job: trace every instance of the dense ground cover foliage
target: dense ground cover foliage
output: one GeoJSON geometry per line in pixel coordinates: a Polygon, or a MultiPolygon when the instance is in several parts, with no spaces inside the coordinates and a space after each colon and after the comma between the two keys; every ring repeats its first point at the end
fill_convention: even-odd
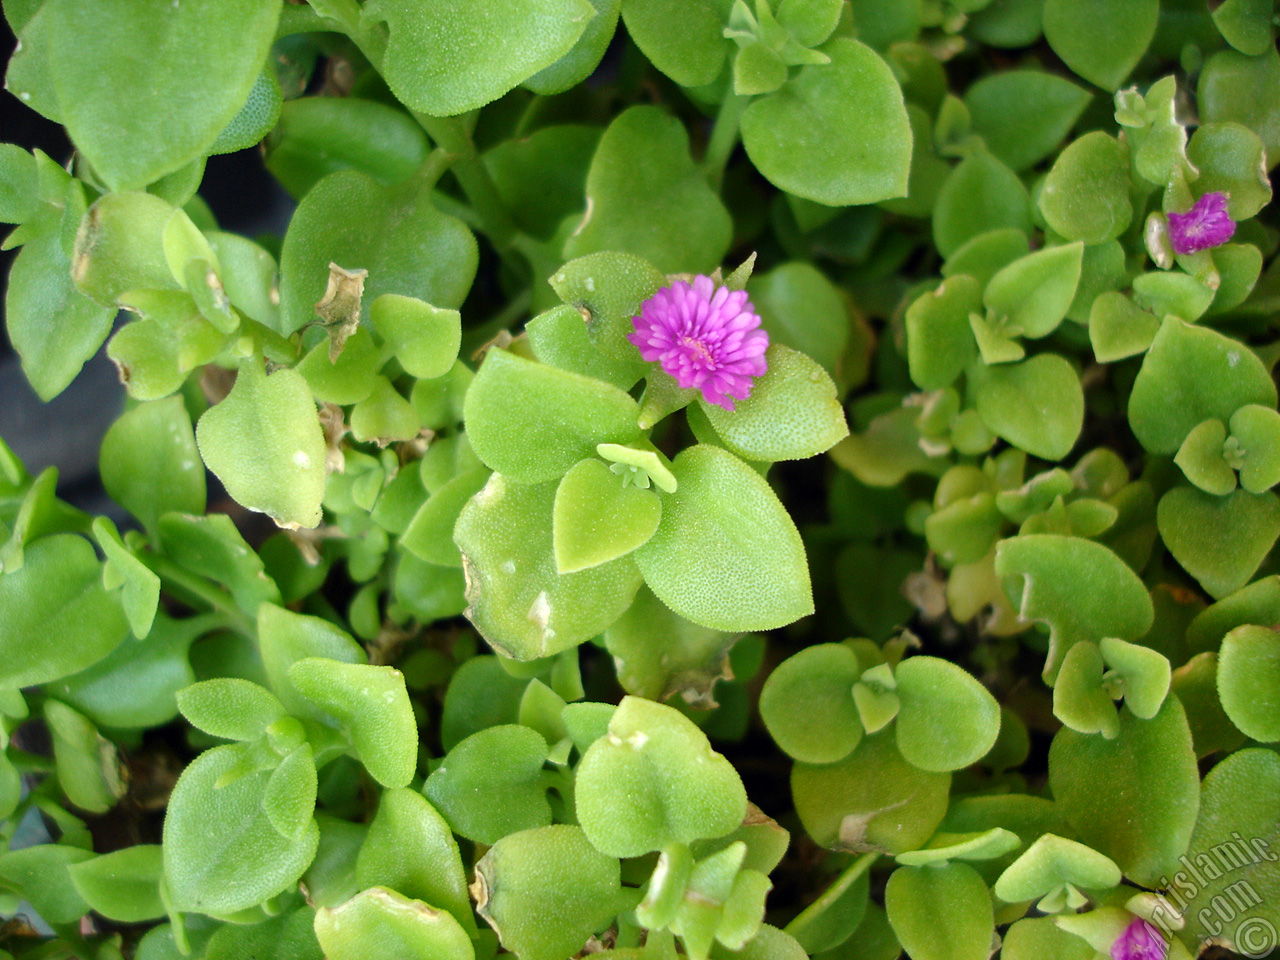
{"type": "Polygon", "coordinates": [[[92,517],[58,499],[56,469],[32,473],[0,440],[0,899],[0,958],[522,959],[965,960],[1166,960],[1223,947],[1268,956],[1280,925],[1280,502],[1279,265],[1270,173],[1280,158],[1280,61],[1269,0],[3,0],[18,46],[5,75],[8,92],[68,131],[72,157],[0,143],[0,219],[11,224],[6,331],[37,394],[58,396],[104,343],[128,396],[100,451],[101,481],[120,512],[92,517]],[[209,157],[253,147],[297,205],[282,236],[222,231],[199,192],[209,157]]]}

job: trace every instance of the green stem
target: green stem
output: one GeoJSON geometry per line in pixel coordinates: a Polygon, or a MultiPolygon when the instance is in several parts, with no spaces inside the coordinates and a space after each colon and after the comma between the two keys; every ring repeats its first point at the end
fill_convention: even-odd
{"type": "MultiPolygon", "coordinates": [[[[480,159],[469,129],[460,117],[438,117],[416,111],[410,112],[437,147],[452,155],[450,164],[468,202],[479,219],[481,229],[504,260],[511,259],[511,244],[517,230],[492,180],[480,159]]],[[[358,8],[353,0],[324,0],[322,7],[341,7],[349,4],[356,9],[356,20],[345,30],[374,66],[380,69],[385,55],[385,37],[376,31],[358,29],[358,8]]]]}
{"type": "Polygon", "coordinates": [[[861,856],[846,868],[840,875],[823,893],[820,897],[807,907],[784,928],[784,932],[794,935],[815,920],[846,892],[852,884],[868,871],[874,862],[879,858],[880,853],[870,852],[861,856]]]}
{"type": "Polygon", "coordinates": [[[415,111],[412,115],[438,146],[454,154],[459,160],[472,158],[476,154],[474,143],[462,120],[457,117],[438,117],[415,111]]]}
{"type": "Polygon", "coordinates": [[[6,754],[9,760],[18,771],[25,774],[52,773],[56,769],[54,761],[50,758],[29,752],[10,746],[6,754]]]}
{"type": "Polygon", "coordinates": [[[478,156],[474,142],[464,124],[458,117],[435,117],[415,111],[414,117],[437,145],[452,154],[455,160],[452,169],[469,203],[481,220],[483,231],[497,250],[505,255],[510,249],[517,230],[487,170],[478,156]]]}
{"type": "Polygon", "coordinates": [[[228,595],[210,583],[195,575],[190,573],[164,557],[145,555],[140,556],[152,571],[168,584],[181,599],[194,598],[222,616],[230,628],[251,638],[256,637],[256,625],[229,599],[228,595]]]}
{"type": "Polygon", "coordinates": [[[718,191],[721,187],[724,173],[729,158],[738,142],[740,120],[750,98],[727,92],[719,108],[703,160],[704,172],[712,186],[718,191]]]}
{"type": "Polygon", "coordinates": [[[456,159],[455,155],[441,147],[437,146],[430,153],[415,173],[415,178],[420,188],[425,191],[433,190],[441,176],[452,166],[456,159]]]}

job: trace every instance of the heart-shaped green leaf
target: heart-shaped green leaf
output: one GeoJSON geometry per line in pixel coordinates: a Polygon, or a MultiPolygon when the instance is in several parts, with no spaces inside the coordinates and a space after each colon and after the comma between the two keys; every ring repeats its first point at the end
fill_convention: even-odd
{"type": "Polygon", "coordinates": [[[1050,833],[1041,836],[1003,872],[993,888],[995,895],[1008,903],[1017,903],[1043,897],[1064,884],[1090,889],[1105,890],[1118,885],[1122,878],[1121,872],[1114,861],[1088,846],[1050,833]]]}
{"type": "Polygon", "coordinates": [[[633,603],[604,633],[604,643],[613,659],[619,682],[628,693],[663,702],[678,693],[688,705],[714,707],[717,682],[731,678],[730,650],[738,638],[737,634],[714,630],[691,622],[675,613],[659,601],[648,588],[642,586],[633,603]]]}
{"type": "Polygon", "coordinates": [[[1113,638],[1103,638],[1099,644],[1102,656],[1117,678],[1122,681],[1125,704],[1134,715],[1142,719],[1152,719],[1159,711],[1169,690],[1171,681],[1171,666],[1167,657],[1158,651],[1142,645],[1113,638]]]}
{"type": "Polygon", "coordinates": [[[587,210],[563,249],[567,259],[602,251],[622,251],[646,258],[666,272],[710,273],[723,259],[732,238],[732,222],[728,212],[691,157],[688,135],[682,123],[656,107],[644,105],[627,109],[612,122],[599,141],[586,182],[587,210]]]}
{"type": "Polygon", "coordinates": [[[629,696],[624,698],[609,723],[608,734],[594,742],[578,764],[575,787],[578,818],[594,848],[613,856],[632,857],[663,848],[669,844],[723,836],[739,826],[746,811],[746,794],[737,773],[727,760],[713,750],[704,733],[672,707],[629,696]]]}
{"type": "Polygon", "coordinates": [[[769,346],[765,356],[768,367],[764,375],[757,379],[748,398],[737,403],[735,410],[729,411],[700,399],[699,403],[715,431],[730,451],[748,460],[767,461],[806,459],[825,451],[848,435],[848,428],[835,385],[826,371],[806,355],[775,342],[769,346]]]}
{"type": "Polygon", "coordinates": [[[1197,193],[1224,192],[1227,196],[1227,209],[1231,218],[1238,221],[1251,218],[1272,199],[1271,185],[1265,173],[1268,166],[1266,151],[1256,133],[1237,122],[1203,123],[1192,136],[1187,146],[1187,158],[1201,173],[1195,184],[1197,193]]]}
{"type": "Polygon", "coordinates": [[[561,575],[556,572],[552,526],[556,484],[521,485],[495,473],[484,487],[463,507],[453,532],[462,554],[467,580],[467,616],[491,645],[505,655],[523,661],[548,656],[579,644],[603,631],[629,606],[641,581],[631,554],[586,570],[561,575]]]}
{"type": "Polygon", "coordinates": [[[1133,299],[1139,306],[1160,317],[1171,314],[1190,322],[1202,316],[1214,300],[1214,291],[1194,276],[1174,271],[1162,271],[1141,274],[1132,279],[1133,299]]]}
{"type": "Polygon", "coordinates": [[[896,725],[897,742],[905,760],[922,769],[937,772],[953,770],[967,766],[985,755],[995,743],[1000,727],[1000,708],[994,697],[974,678],[950,661],[928,656],[915,656],[901,662],[895,671],[896,689],[900,704],[896,725]]]}
{"type": "Polygon", "coordinates": [[[1058,927],[1052,915],[1019,920],[1009,927],[1003,938],[1001,955],[1004,960],[1039,960],[1044,957],[1052,957],[1056,960],[1097,960],[1099,954],[1083,939],[1058,927]]]}
{"type": "Polygon", "coordinates": [[[467,392],[464,409],[468,436],[477,455],[490,468],[519,483],[539,483],[561,477],[571,466],[594,454],[597,443],[628,443],[640,434],[636,422],[640,408],[631,397],[618,388],[558,368],[530,361],[504,350],[491,349],[467,392]]]}
{"type": "Polygon", "coordinates": [[[949,563],[974,563],[985,557],[1003,532],[1006,520],[997,508],[996,499],[990,492],[983,492],[970,497],[961,498],[949,503],[929,515],[925,523],[925,533],[931,549],[949,563]]]}
{"type": "Polygon", "coordinates": [[[159,610],[145,641],[126,642],[89,668],[46,687],[51,695],[75,708],[100,727],[119,729],[140,729],[162,725],[177,716],[175,693],[195,682],[188,655],[192,641],[209,629],[209,622],[197,616],[175,621],[159,610]]]}
{"type": "Polygon", "coordinates": [[[70,867],[95,860],[94,854],[89,850],[64,844],[45,843],[10,851],[0,856],[0,880],[8,890],[19,891],[47,922],[59,924],[75,923],[90,908],[69,879],[70,867]]]}
{"type": "Polygon", "coordinates": [[[201,417],[195,432],[201,457],[240,505],[270,515],[281,527],[315,527],[320,521],[325,482],[325,441],[311,393],[303,377],[295,371],[282,368],[268,377],[259,358],[244,361],[231,393],[201,417]]]}
{"type": "Polygon", "coordinates": [[[231,4],[201,2],[138,10],[127,0],[112,0],[86,8],[72,0],[58,0],[43,11],[48,66],[64,123],[77,146],[114,190],[139,189],[203,155],[247,100],[272,43],[281,5],[279,0],[232,0],[231,4]],[[135,109],[139,102],[154,104],[154,114],[135,109]],[[201,85],[189,82],[196,71],[206,79],[201,85]],[[121,51],[132,51],[136,56],[121,57],[121,51]],[[153,122],[157,115],[166,118],[163,124],[153,122]]]}
{"type": "Polygon", "coordinates": [[[991,316],[1002,321],[1007,328],[1030,338],[1040,338],[1051,332],[1064,317],[1075,295],[1080,278],[1084,244],[1077,242],[1060,246],[1046,248],[1024,256],[1002,268],[989,281],[983,295],[983,301],[991,316]]]}
{"type": "Polygon", "coordinates": [[[1269,12],[1264,0],[1227,0],[1212,12],[1213,21],[1226,40],[1237,50],[1249,56],[1259,56],[1267,52],[1273,41],[1269,12]]]}
{"type": "Polygon", "coordinates": [[[474,960],[475,950],[466,930],[448,913],[380,886],[375,886],[364,890],[337,906],[320,908],[315,915],[315,935],[326,957],[337,958],[360,957],[366,960],[474,960]]]}
{"type": "Polygon", "coordinates": [[[978,281],[967,274],[958,274],[943,281],[935,291],[916,297],[906,311],[906,354],[912,378],[921,390],[936,390],[948,387],[975,358],[973,335],[969,329],[969,316],[980,306],[978,281]]]}
{"type": "Polygon", "coordinates": [[[453,532],[459,515],[468,501],[483,488],[490,475],[488,470],[481,468],[462,472],[451,479],[432,494],[415,513],[401,537],[400,543],[407,550],[426,562],[442,566],[462,566],[461,555],[453,539],[453,532]]]}
{"type": "Polygon", "coordinates": [[[609,251],[584,256],[568,262],[549,278],[548,282],[562,301],[581,310],[590,340],[599,350],[615,360],[637,361],[638,351],[626,338],[634,332],[633,318],[640,313],[642,304],[666,284],[664,274],[648,260],[628,253],[609,251]]]}
{"type": "Polygon", "coordinates": [[[298,840],[287,838],[275,829],[262,805],[270,774],[264,771],[242,775],[218,787],[223,777],[241,763],[240,746],[223,746],[207,751],[185,768],[170,798],[165,819],[163,851],[165,881],[173,909],[210,914],[229,914],[250,908],[294,884],[314,858],[320,833],[314,821],[298,840]]]}
{"type": "Polygon", "coordinates": [[[1060,460],[1069,453],[1081,431],[1084,414],[1084,398],[1079,376],[1068,362],[1058,354],[1045,353],[1030,358],[1023,362],[992,367],[979,366],[972,369],[971,376],[977,395],[977,410],[985,425],[994,433],[1031,454],[1049,460],[1060,460]]]}
{"type": "MultiPolygon", "coordinates": [[[[923,294],[911,303],[905,315],[908,360],[911,377],[922,390],[936,390],[949,386],[969,366],[976,354],[973,335],[970,329],[970,315],[981,306],[979,282],[964,272],[949,277],[932,292],[923,294]]],[[[1019,231],[1012,231],[1018,237],[1025,236],[1019,231]]]]}
{"type": "Polygon", "coordinates": [[[315,306],[325,294],[332,265],[369,271],[361,303],[363,316],[367,317],[370,304],[385,292],[414,297],[447,310],[461,305],[475,274],[478,253],[473,235],[460,221],[435,209],[429,192],[413,179],[397,186],[384,186],[369,175],[346,169],[326,176],[306,194],[290,221],[281,252],[279,293],[281,309],[279,333],[290,334],[315,319],[315,306]]]}
{"type": "MultiPolygon", "coordinates": [[[[355,439],[362,442],[374,441],[381,447],[393,441],[406,441],[414,439],[419,435],[420,425],[415,408],[400,394],[386,377],[379,375],[373,378],[371,392],[354,406],[349,417],[350,432],[355,439]]],[[[365,476],[377,476],[371,473],[365,476]]]]}
{"type": "Polygon", "coordinates": [[[93,910],[113,920],[129,923],[158,919],[166,914],[159,891],[162,874],[162,853],[159,844],[137,844],[70,866],[69,871],[73,885],[93,910]]]}
{"type": "Polygon", "coordinates": [[[1277,393],[1268,371],[1256,354],[1241,342],[1210,329],[1186,323],[1176,317],[1166,317],[1147,354],[1130,393],[1128,412],[1133,432],[1149,452],[1171,455],[1176,452],[1190,431],[1207,419],[1218,419],[1226,423],[1239,408],[1252,403],[1275,409],[1277,393]]]}
{"type": "Polygon", "coordinates": [[[906,762],[900,753],[891,731],[865,736],[850,755],[837,763],[820,765],[799,762],[792,768],[791,785],[797,814],[809,835],[823,847],[849,852],[879,851],[895,854],[919,848],[932,836],[946,811],[951,780],[951,774],[927,772],[906,762]]]}
{"type": "Polygon", "coordinates": [[[590,458],[581,461],[567,472],[557,487],[553,511],[553,542],[557,573],[566,574],[595,567],[629,553],[649,540],[658,527],[662,512],[661,500],[654,491],[628,486],[600,460],[590,458]]]}
{"type": "Polygon", "coordinates": [[[1232,630],[1223,640],[1218,664],[1217,685],[1223,708],[1233,723],[1248,736],[1261,742],[1274,742],[1280,740],[1280,704],[1275,695],[1280,679],[1280,638],[1274,630],[1268,627],[1245,625],[1232,630]]]}
{"type": "Polygon", "coordinates": [[[941,866],[899,867],[890,877],[885,890],[885,907],[895,934],[912,960],[984,960],[989,955],[995,924],[991,895],[981,877],[970,867],[961,863],[948,863],[941,866]]]}
{"type": "Polygon", "coordinates": [[[1031,224],[1028,192],[1018,176],[1001,161],[985,150],[980,150],[967,157],[956,166],[941,188],[933,211],[932,224],[934,241],[943,257],[950,257],[972,239],[991,230],[1006,228],[1017,229],[1025,234],[1030,232],[1031,224]]]}
{"type": "Polygon", "coordinates": [[[197,683],[184,689],[177,694],[177,704],[184,717],[194,726],[216,737],[237,740],[254,740],[263,735],[266,728],[286,715],[284,708],[278,699],[262,686],[239,677],[219,677],[197,683]]]}
{"type": "Polygon", "coordinates": [[[747,287],[754,305],[773,343],[780,343],[806,353],[834,375],[843,362],[843,356],[850,338],[849,314],[843,293],[819,270],[807,262],[797,261],[782,264],[767,273],[752,275],[747,287]]]}
{"type": "Polygon", "coordinates": [[[1280,483],[1280,414],[1275,409],[1257,404],[1249,404],[1242,407],[1232,415],[1229,424],[1231,436],[1239,443],[1238,454],[1244,462],[1239,468],[1240,484],[1251,493],[1261,493],[1280,483]]]}
{"type": "Polygon", "coordinates": [[[722,36],[733,0],[623,0],[621,13],[631,38],[657,68],[677,83],[687,87],[701,87],[715,80],[732,45],[722,36]],[[672,24],[679,22],[680,30],[671,29],[672,24]]]}
{"type": "Polygon", "coordinates": [[[292,612],[272,603],[256,604],[258,644],[262,665],[272,690],[292,716],[318,720],[330,720],[315,703],[295,688],[289,677],[290,666],[304,658],[317,657],[354,664],[367,662],[365,652],[348,634],[324,619],[292,612]]]}
{"type": "Polygon", "coordinates": [[[73,285],[72,262],[63,248],[58,230],[49,229],[28,240],[18,254],[10,270],[4,304],[8,337],[21,358],[23,371],[37,394],[46,402],[61,393],[78,374],[87,360],[95,354],[110,331],[114,310],[97,304],[73,285]],[[59,317],[57,325],[47,323],[50,316],[59,317]]]}
{"type": "Polygon", "coordinates": [[[124,795],[126,788],[118,754],[113,745],[100,734],[89,720],[73,709],[57,701],[49,700],[43,704],[43,718],[51,737],[57,780],[62,791],[74,807],[96,814],[106,813],[124,795]]]}
{"type": "Polygon", "coordinates": [[[77,229],[72,273],[77,289],[101,305],[115,305],[123,293],[138,289],[175,291],[181,288],[166,257],[164,238],[167,226],[174,219],[185,221],[183,234],[196,230],[186,215],[158,197],[143,191],[105,194],[88,208],[77,229]]]}
{"type": "Polygon", "coordinates": [[[1280,820],[1280,757],[1271,749],[1252,748],[1240,750],[1220,761],[1203,779],[1200,814],[1188,848],[1188,858],[1196,868],[1196,893],[1181,913],[1187,920],[1186,933],[1197,941],[1214,935],[1212,929],[1222,930],[1211,904],[1229,901],[1231,890],[1251,889],[1257,894],[1239,902],[1230,931],[1255,931],[1250,940],[1237,943],[1237,947],[1259,947],[1265,952],[1271,945],[1252,938],[1280,925],[1280,913],[1273,898],[1277,891],[1274,851],[1280,843],[1275,826],[1280,820]]]}
{"type": "Polygon", "coordinates": [[[1206,608],[1200,610],[1188,626],[1186,636],[1189,650],[1200,652],[1217,651],[1225,635],[1237,626],[1249,624],[1265,624],[1280,623],[1280,576],[1273,575],[1262,578],[1206,608]]]}
{"type": "Polygon", "coordinates": [[[124,414],[111,426],[103,440],[98,462],[104,486],[113,499],[141,521],[146,528],[153,531],[161,514],[172,511],[203,514],[205,504],[205,477],[201,469],[190,417],[180,398],[139,404],[124,414]]]}
{"type": "Polygon", "coordinates": [[[1225,597],[1246,584],[1267,555],[1280,533],[1280,499],[1273,493],[1253,494],[1239,488],[1225,497],[1217,497],[1190,486],[1178,486],[1163,495],[1158,506],[1157,521],[1161,537],[1175,559],[1215,598],[1225,597]]]}
{"type": "Polygon", "coordinates": [[[0,683],[15,688],[44,683],[85,669],[109,654],[128,636],[129,626],[118,600],[102,587],[102,567],[88,541],[72,534],[56,534],[38,539],[25,548],[23,565],[18,569],[0,574],[0,605],[7,613],[0,621],[0,683]],[[56,644],[32,642],[39,637],[59,639],[56,644]]]}
{"type": "Polygon", "coordinates": [[[555,62],[524,81],[523,86],[539,94],[548,96],[568,91],[589,77],[600,63],[614,36],[621,8],[621,0],[589,0],[595,9],[594,15],[588,20],[584,29],[572,48],[555,62]]]}
{"type": "Polygon", "coordinates": [[[1133,215],[1130,193],[1130,164],[1128,147],[1103,131],[1093,131],[1074,141],[1060,154],[1046,177],[1038,198],[1039,209],[1050,227],[1068,240],[1080,240],[1088,244],[1098,244],[1117,238],[1127,229],[1133,215]]]}
{"type": "Polygon", "coordinates": [[[1225,496],[1233,491],[1237,484],[1236,473],[1224,458],[1224,444],[1227,438],[1227,428],[1221,420],[1209,419],[1196,426],[1186,437],[1174,458],[1175,463],[1180,467],[1187,478],[1200,489],[1216,496],[1225,496]]]}
{"type": "Polygon", "coordinates": [[[1039,70],[1010,70],[991,73],[978,80],[965,92],[964,101],[971,114],[975,131],[980,134],[993,153],[1016,171],[1025,171],[1053,152],[1075,123],[1091,99],[1090,93],[1065,78],[1039,70]]]}
{"type": "Polygon", "coordinates": [[[384,338],[393,345],[396,358],[407,373],[418,378],[436,378],[446,374],[457,359],[461,338],[460,314],[455,310],[437,308],[421,300],[396,294],[383,294],[370,305],[370,320],[384,338]]]}
{"type": "Polygon", "coordinates": [[[526,726],[503,724],[485,729],[466,738],[452,748],[442,764],[431,774],[423,788],[426,796],[440,811],[454,831],[471,840],[490,844],[511,833],[546,825],[551,822],[551,808],[547,798],[548,783],[542,772],[547,756],[547,743],[539,734],[526,726]]]}
{"type": "Polygon", "coordinates": [[[438,117],[451,116],[483,107],[568,53],[596,11],[586,0],[451,0],[425,5],[407,0],[373,0],[360,8],[361,31],[385,36],[385,52],[378,69],[400,101],[415,110],[438,117]]]}
{"type": "Polygon", "coordinates": [[[770,182],[792,194],[829,205],[844,205],[872,203],[906,194],[913,146],[911,130],[899,84],[888,65],[873,49],[856,40],[838,37],[825,45],[823,52],[830,57],[830,63],[802,66],[796,75],[779,89],[751,102],[741,119],[743,142],[752,163],[770,182]]]}
{"type": "Polygon", "coordinates": [[[1155,33],[1159,12],[1159,0],[1045,0],[1043,16],[1045,38],[1053,49],[1074,72],[1107,91],[1114,91],[1138,63],[1155,33]]]}
{"type": "Polygon", "coordinates": [[[1024,231],[1011,227],[987,231],[972,238],[947,258],[942,267],[942,275],[947,278],[967,274],[977,279],[980,290],[1002,268],[1030,252],[1028,237],[1024,231]]]}
{"type": "Polygon", "coordinates": [[[338,170],[355,169],[387,185],[405,181],[421,166],[431,148],[422,127],[403,111],[387,104],[357,97],[306,96],[286,101],[279,112],[279,122],[265,144],[265,165],[293,197],[300,199],[325,176],[338,170]]]}
{"type": "Polygon", "coordinates": [[[1234,50],[1221,50],[1209,58],[1201,71],[1197,88],[1197,99],[1202,123],[1236,122],[1252,130],[1263,142],[1268,170],[1280,160],[1280,131],[1274,119],[1274,105],[1280,92],[1280,57],[1270,42],[1260,56],[1246,56],[1234,50]]]}
{"type": "Polygon", "coordinates": [[[1184,710],[1176,698],[1170,696],[1154,719],[1142,720],[1122,710],[1119,735],[1112,741],[1063,728],[1055,737],[1049,753],[1050,781],[1059,808],[1083,842],[1111,857],[1131,880],[1149,886],[1178,868],[1178,859],[1187,849],[1199,802],[1199,775],[1184,710]]]}
{"type": "Polygon", "coordinates": [[[458,845],[445,819],[420,793],[408,788],[392,788],[383,792],[356,861],[356,881],[361,888],[383,886],[401,891],[404,895],[445,908],[468,932],[474,931],[475,924],[458,845]]]}
{"type": "Polygon", "coordinates": [[[1097,645],[1088,641],[1080,641],[1067,651],[1053,687],[1053,711],[1055,716],[1071,729],[1087,734],[1101,733],[1105,738],[1114,739],[1119,733],[1119,724],[1116,706],[1103,682],[1105,664],[1097,645]]]}
{"type": "Polygon", "coordinates": [[[772,672],[761,691],[759,707],[762,719],[774,740],[784,752],[795,759],[816,764],[837,762],[847,756],[862,738],[863,730],[853,698],[853,686],[861,673],[855,653],[847,645],[827,643],[809,647],[784,661],[772,672]]]}
{"type": "Polygon", "coordinates": [[[1088,318],[1089,337],[1096,357],[1100,362],[1108,363],[1144,352],[1151,344],[1160,328],[1160,320],[1138,306],[1126,295],[1117,291],[1107,291],[1093,299],[1088,318]]]}
{"type": "Polygon", "coordinates": [[[679,489],[664,496],[662,521],[653,537],[633,554],[648,585],[667,606],[693,622],[721,630],[760,630],[785,625],[813,611],[805,551],[794,525],[764,478],[727,451],[703,443],[683,451],[672,464],[679,489]]]}
{"type": "Polygon", "coordinates": [[[1050,646],[1045,671],[1046,680],[1053,681],[1068,650],[1077,642],[1105,637],[1140,638],[1151,628],[1155,613],[1146,587],[1119,556],[1102,544],[1076,537],[1042,534],[1004,539],[997,547],[995,569],[1019,604],[1023,618],[1047,622],[1050,633],[1050,646]]]}
{"type": "Polygon", "coordinates": [[[417,727],[409,701],[403,675],[393,667],[347,663],[320,657],[309,657],[297,661],[288,669],[288,679],[295,689],[340,722],[350,738],[358,757],[375,780],[387,787],[404,786],[413,778],[417,762],[417,727]]]}
{"type": "Polygon", "coordinates": [[[535,358],[542,363],[611,384],[623,390],[628,390],[644,377],[650,368],[633,352],[631,360],[617,359],[604,353],[592,343],[583,313],[572,304],[564,303],[540,314],[526,323],[525,330],[535,358]]]}
{"type": "Polygon", "coordinates": [[[498,932],[502,945],[526,960],[560,960],[577,952],[592,934],[607,926],[618,911],[621,887],[619,862],[596,849],[579,826],[555,825],[524,831],[502,838],[476,863],[477,911],[498,932]]]}

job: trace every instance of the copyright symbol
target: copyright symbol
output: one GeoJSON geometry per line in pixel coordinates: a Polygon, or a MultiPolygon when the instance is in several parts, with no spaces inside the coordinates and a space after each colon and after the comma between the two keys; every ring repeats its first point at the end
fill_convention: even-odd
{"type": "Polygon", "coordinates": [[[1260,917],[1251,917],[1242,922],[1236,930],[1234,938],[1235,948],[1243,957],[1255,960],[1269,955],[1277,944],[1277,932],[1275,926],[1269,921],[1260,917]]]}

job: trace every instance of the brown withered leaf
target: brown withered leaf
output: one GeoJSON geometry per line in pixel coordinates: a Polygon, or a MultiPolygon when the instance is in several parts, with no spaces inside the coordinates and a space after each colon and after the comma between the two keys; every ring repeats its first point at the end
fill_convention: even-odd
{"type": "Polygon", "coordinates": [[[364,284],[368,276],[368,271],[364,269],[349,270],[330,262],[328,284],[324,295],[314,307],[320,323],[328,331],[330,338],[329,358],[332,364],[340,355],[347,340],[359,327],[364,284]]]}

